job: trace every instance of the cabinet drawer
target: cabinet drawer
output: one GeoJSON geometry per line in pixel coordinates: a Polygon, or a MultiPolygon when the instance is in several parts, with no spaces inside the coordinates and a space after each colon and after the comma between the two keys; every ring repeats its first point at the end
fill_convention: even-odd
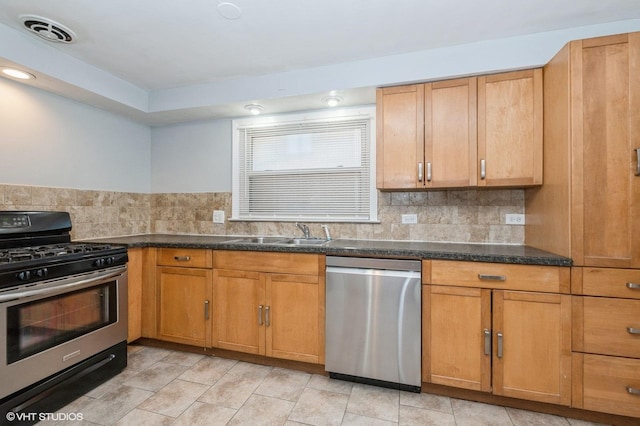
{"type": "Polygon", "coordinates": [[[214,264],[216,269],[225,269],[271,273],[293,274],[304,275],[324,275],[324,271],[320,271],[320,255],[315,254],[293,253],[260,252],[242,251],[216,251],[214,254],[214,264]]]}
{"type": "Polygon", "coordinates": [[[472,262],[431,260],[430,277],[425,277],[430,284],[512,290],[518,290],[542,292],[568,293],[570,286],[570,268],[549,266],[472,262]]]}
{"type": "Polygon", "coordinates": [[[592,353],[640,358],[640,300],[593,297],[573,296],[573,315],[574,319],[573,338],[573,350],[592,353]]]}
{"type": "Polygon", "coordinates": [[[212,251],[208,249],[171,248],[159,248],[157,252],[157,264],[165,266],[193,267],[202,268],[212,268],[212,251]]]}
{"type": "Polygon", "coordinates": [[[634,269],[594,268],[590,267],[574,267],[572,270],[572,293],[597,296],[615,297],[640,299],[640,270],[634,269]]]}
{"type": "Polygon", "coordinates": [[[635,417],[640,417],[640,376],[640,360],[607,356],[586,354],[574,354],[573,358],[574,370],[574,380],[573,407],[635,417]]]}

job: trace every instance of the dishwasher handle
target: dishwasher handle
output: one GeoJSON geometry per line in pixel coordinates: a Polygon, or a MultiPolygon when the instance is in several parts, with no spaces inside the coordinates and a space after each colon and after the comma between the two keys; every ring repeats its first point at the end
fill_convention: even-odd
{"type": "Polygon", "coordinates": [[[336,267],[340,269],[348,268],[353,269],[379,270],[400,271],[411,271],[419,273],[421,272],[421,261],[417,260],[390,259],[368,258],[346,257],[334,256],[327,256],[326,261],[327,271],[331,267],[336,267]]]}

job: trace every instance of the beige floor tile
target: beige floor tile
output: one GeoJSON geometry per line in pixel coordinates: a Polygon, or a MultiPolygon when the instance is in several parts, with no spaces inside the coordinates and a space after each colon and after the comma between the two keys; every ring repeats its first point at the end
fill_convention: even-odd
{"type": "Polygon", "coordinates": [[[239,409],[247,400],[258,387],[264,378],[258,375],[233,375],[228,373],[219,380],[206,392],[197,400],[211,404],[218,405],[234,409],[239,409]]]}
{"type": "Polygon", "coordinates": [[[228,425],[246,425],[257,426],[266,425],[270,426],[275,425],[282,425],[286,422],[289,415],[294,406],[294,402],[258,395],[252,395],[229,422],[228,425]]]}
{"type": "Polygon", "coordinates": [[[256,378],[259,377],[263,379],[266,377],[273,368],[273,367],[256,364],[249,363],[245,362],[238,362],[227,372],[230,374],[236,376],[240,376],[252,378],[256,378]]]}
{"type": "Polygon", "coordinates": [[[455,419],[458,426],[511,426],[513,425],[504,407],[456,399],[451,399],[455,419]]]}
{"type": "Polygon", "coordinates": [[[140,371],[131,369],[126,367],[122,372],[108,380],[102,384],[88,392],[85,396],[88,396],[94,398],[98,398],[103,395],[112,391],[117,388],[125,382],[140,373],[140,371]]]}
{"type": "Polygon", "coordinates": [[[399,425],[414,426],[456,426],[456,422],[452,414],[439,411],[435,411],[404,405],[400,406],[399,425]]]}
{"type": "Polygon", "coordinates": [[[176,426],[221,426],[226,425],[231,418],[236,414],[237,410],[225,407],[208,404],[200,402],[195,402],[184,412],[179,416],[173,425],[176,426]]]}
{"type": "Polygon", "coordinates": [[[307,387],[332,392],[350,395],[354,384],[353,382],[344,381],[342,380],[332,379],[326,376],[318,375],[312,375],[312,376],[307,385],[307,387]]]}
{"type": "Polygon", "coordinates": [[[424,409],[452,414],[453,412],[450,398],[443,396],[424,393],[415,393],[400,391],[400,405],[404,405],[424,409]]]}
{"type": "Polygon", "coordinates": [[[183,366],[161,362],[157,362],[124,382],[125,385],[152,391],[157,391],[182,374],[188,368],[183,366]]]}
{"type": "Polygon", "coordinates": [[[310,374],[298,371],[279,368],[274,368],[269,372],[255,392],[257,394],[268,396],[291,401],[297,401],[308,382],[311,376],[310,374]]]}
{"type": "Polygon", "coordinates": [[[152,347],[142,347],[144,348],[129,353],[127,358],[128,362],[128,368],[134,370],[140,371],[145,370],[171,353],[171,351],[152,347]]]}
{"type": "Polygon", "coordinates": [[[138,405],[151,396],[154,392],[123,385],[117,389],[94,400],[83,407],[83,416],[85,420],[102,425],[112,425],[126,415],[138,405]]]}
{"type": "Polygon", "coordinates": [[[177,351],[173,351],[161,360],[162,362],[181,365],[185,366],[190,367],[192,366],[205,357],[204,355],[192,353],[177,351]]]}
{"type": "Polygon", "coordinates": [[[138,408],[172,417],[178,417],[206,391],[210,388],[208,385],[200,384],[176,379],[168,384],[138,406],[138,408]]]}
{"type": "Polygon", "coordinates": [[[569,418],[567,419],[571,426],[610,426],[610,424],[592,422],[576,419],[569,418]]]}
{"type": "Polygon", "coordinates": [[[397,425],[398,423],[370,417],[355,414],[347,412],[343,419],[342,426],[386,426],[397,425]]]}
{"type": "Polygon", "coordinates": [[[511,408],[506,408],[506,410],[511,419],[512,423],[516,426],[535,426],[539,425],[550,426],[570,426],[570,424],[566,418],[547,414],[528,411],[511,408]]]}
{"type": "Polygon", "coordinates": [[[163,415],[138,409],[134,409],[115,424],[115,426],[129,426],[133,425],[140,426],[158,426],[171,425],[174,419],[163,415]]]}
{"type": "Polygon", "coordinates": [[[180,379],[203,384],[212,385],[216,382],[234,366],[238,361],[215,357],[205,357],[199,361],[183,373],[179,378],[180,379]]]}
{"type": "Polygon", "coordinates": [[[347,412],[394,422],[398,422],[399,410],[399,391],[390,389],[360,384],[354,384],[347,408],[347,412]]]}
{"type": "Polygon", "coordinates": [[[340,425],[344,416],[349,397],[348,395],[310,388],[306,388],[298,400],[292,412],[289,417],[289,420],[296,421],[306,424],[313,425],[340,425]]]}

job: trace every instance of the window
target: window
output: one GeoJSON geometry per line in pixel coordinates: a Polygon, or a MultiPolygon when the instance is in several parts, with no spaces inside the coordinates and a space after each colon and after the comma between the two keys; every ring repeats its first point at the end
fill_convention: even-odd
{"type": "Polygon", "coordinates": [[[362,109],[233,120],[233,170],[232,219],[263,221],[328,221],[371,222],[377,220],[377,204],[375,184],[375,157],[373,148],[375,137],[375,108],[370,107],[362,109]]]}

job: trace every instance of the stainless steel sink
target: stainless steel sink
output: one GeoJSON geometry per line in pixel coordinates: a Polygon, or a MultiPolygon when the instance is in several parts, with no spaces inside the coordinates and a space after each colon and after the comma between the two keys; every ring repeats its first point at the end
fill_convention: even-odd
{"type": "Polygon", "coordinates": [[[315,246],[319,246],[324,244],[328,242],[328,240],[319,238],[289,238],[275,244],[286,245],[295,245],[302,246],[306,245],[315,246]]]}
{"type": "Polygon", "coordinates": [[[226,243],[251,244],[261,245],[265,244],[299,246],[319,246],[328,242],[328,240],[319,238],[302,238],[280,237],[258,237],[249,236],[245,237],[234,238],[224,242],[226,243]]]}
{"type": "Polygon", "coordinates": [[[275,244],[280,242],[288,238],[284,237],[265,237],[261,236],[257,237],[248,236],[246,237],[242,237],[229,240],[225,241],[225,243],[253,244],[275,244]]]}

